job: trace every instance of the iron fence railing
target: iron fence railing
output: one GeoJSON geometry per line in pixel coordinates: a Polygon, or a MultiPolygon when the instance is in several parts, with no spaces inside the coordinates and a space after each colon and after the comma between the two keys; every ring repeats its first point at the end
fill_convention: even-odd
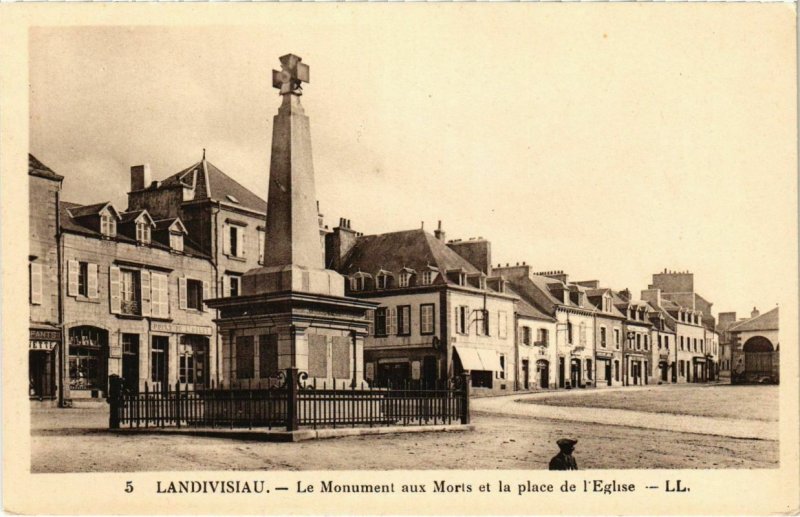
{"type": "Polygon", "coordinates": [[[470,378],[468,373],[453,379],[428,384],[413,382],[376,387],[365,384],[354,386],[345,381],[340,385],[309,382],[305,373],[290,368],[266,382],[213,385],[206,388],[190,390],[180,384],[153,390],[147,383],[142,391],[135,393],[125,389],[123,379],[111,375],[108,401],[110,406],[109,427],[113,429],[183,427],[210,428],[285,428],[292,431],[304,427],[320,428],[341,427],[469,423],[470,378]]]}

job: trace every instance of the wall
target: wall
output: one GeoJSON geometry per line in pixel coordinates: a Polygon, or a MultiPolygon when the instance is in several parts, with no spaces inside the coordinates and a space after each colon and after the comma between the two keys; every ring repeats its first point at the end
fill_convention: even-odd
{"type": "Polygon", "coordinates": [[[608,359],[611,363],[611,386],[621,386],[623,383],[623,344],[625,337],[625,331],[623,321],[619,319],[604,317],[597,315],[597,330],[595,348],[596,359],[594,384],[598,387],[609,387],[608,381],[603,370],[605,363],[604,359],[608,359]],[[606,346],[602,347],[601,336],[601,327],[606,328],[606,346]],[[615,369],[615,361],[619,361],[619,379],[617,379],[615,369]],[[615,341],[615,330],[619,331],[620,341],[619,346],[615,341]]]}
{"type": "Polygon", "coordinates": [[[655,288],[661,289],[662,293],[689,293],[694,291],[693,280],[693,273],[658,273],[652,275],[652,283],[649,287],[650,289],[655,288]]]}
{"type": "Polygon", "coordinates": [[[525,390],[522,366],[522,360],[528,360],[529,368],[529,389],[533,390],[542,389],[553,389],[557,387],[557,377],[556,326],[555,322],[519,316],[517,320],[517,339],[519,354],[519,362],[516,369],[519,381],[518,389],[525,390]],[[529,327],[531,331],[531,343],[537,342],[538,329],[544,329],[548,331],[548,340],[545,346],[533,345],[524,345],[523,340],[523,327],[529,327]],[[542,377],[536,363],[541,360],[546,360],[548,364],[546,386],[542,386],[542,377]]]}
{"type": "MultiPolygon", "coordinates": [[[[581,382],[585,383],[589,379],[586,360],[590,359],[594,365],[594,349],[596,340],[593,315],[587,312],[571,310],[560,307],[556,310],[557,328],[557,355],[558,359],[564,358],[565,385],[570,379],[570,359],[579,359],[581,364],[581,382]],[[567,324],[569,320],[573,326],[573,345],[568,344],[568,335],[567,324]],[[584,327],[585,339],[581,343],[581,323],[584,327]]],[[[594,385],[594,372],[591,371],[591,380],[594,385]]],[[[558,381],[559,368],[557,363],[556,377],[558,381]]]]}
{"type": "Polygon", "coordinates": [[[56,234],[57,236],[57,214],[56,205],[57,195],[60,188],[60,182],[43,178],[37,176],[29,175],[29,205],[30,209],[29,220],[30,227],[29,254],[36,257],[35,262],[42,265],[42,295],[40,304],[30,304],[30,322],[47,323],[57,325],[59,321],[58,310],[58,263],[56,234]]]}

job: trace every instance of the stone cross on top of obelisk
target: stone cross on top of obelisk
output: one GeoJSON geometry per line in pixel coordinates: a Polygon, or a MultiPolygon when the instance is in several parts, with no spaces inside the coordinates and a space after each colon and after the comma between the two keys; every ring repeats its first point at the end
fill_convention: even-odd
{"type": "Polygon", "coordinates": [[[302,63],[302,58],[292,54],[288,54],[280,57],[282,71],[272,70],[273,82],[273,87],[280,90],[280,95],[285,95],[289,94],[296,95],[302,95],[302,90],[301,83],[308,83],[310,78],[309,73],[310,70],[308,65],[302,63]]]}
{"type": "Polygon", "coordinates": [[[273,86],[279,89],[283,99],[277,115],[273,118],[271,155],[263,267],[249,271],[243,276],[242,294],[260,294],[285,290],[343,296],[344,280],[338,273],[325,269],[316,200],[309,120],[300,104],[301,83],[309,81],[309,67],[301,62],[301,58],[291,53],[280,57],[282,71],[273,71],[273,86]]]}

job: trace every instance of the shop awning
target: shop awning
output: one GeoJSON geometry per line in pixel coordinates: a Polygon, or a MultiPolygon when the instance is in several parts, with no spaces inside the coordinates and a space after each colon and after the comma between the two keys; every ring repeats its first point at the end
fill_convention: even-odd
{"type": "Polygon", "coordinates": [[[498,355],[494,350],[486,349],[473,348],[461,346],[454,346],[457,352],[463,369],[468,370],[493,371],[502,371],[498,355]]]}

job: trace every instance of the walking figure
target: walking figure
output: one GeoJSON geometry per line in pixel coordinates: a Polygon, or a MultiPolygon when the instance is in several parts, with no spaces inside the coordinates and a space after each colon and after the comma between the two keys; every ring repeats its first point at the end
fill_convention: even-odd
{"type": "Polygon", "coordinates": [[[549,465],[549,470],[578,470],[576,460],[572,454],[577,443],[577,440],[565,438],[563,438],[556,441],[561,451],[551,459],[549,465]]]}

